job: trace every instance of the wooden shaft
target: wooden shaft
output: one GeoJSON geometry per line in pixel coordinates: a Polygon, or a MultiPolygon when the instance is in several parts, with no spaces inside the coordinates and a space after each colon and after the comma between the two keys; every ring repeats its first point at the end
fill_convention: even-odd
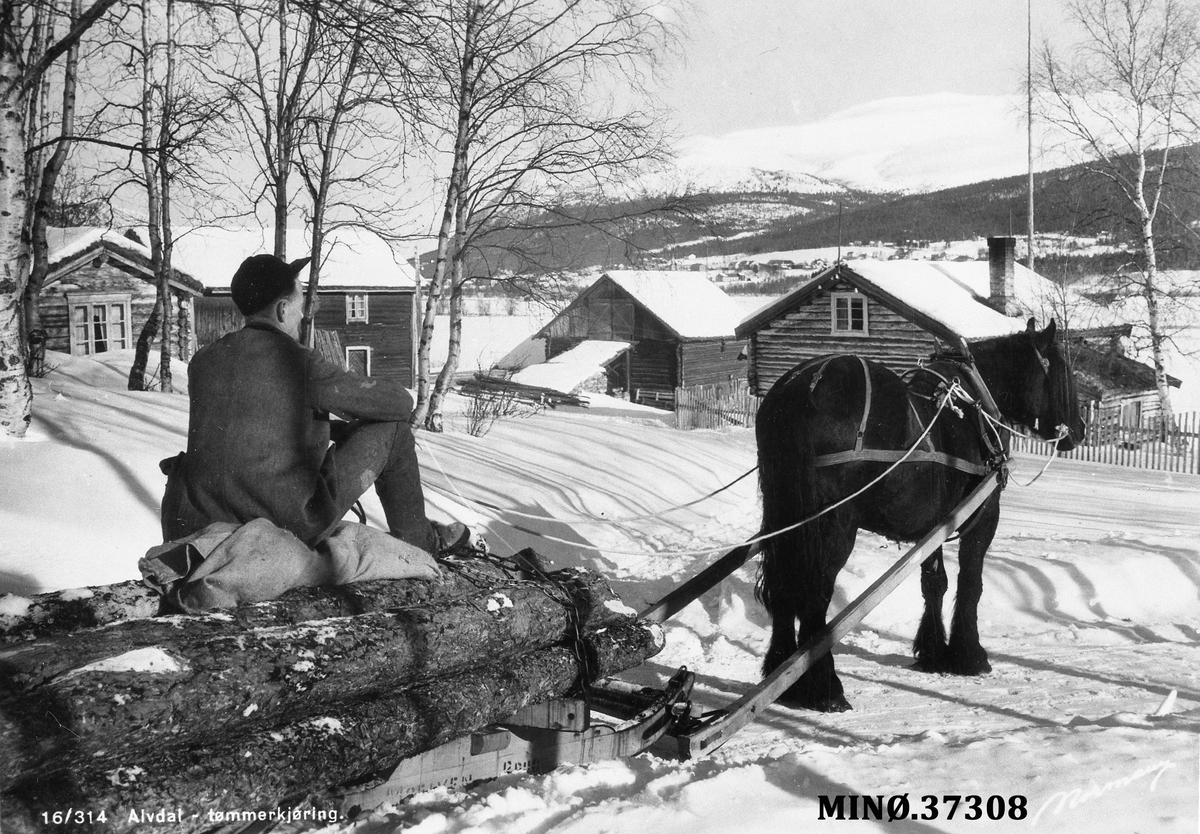
{"type": "Polygon", "coordinates": [[[896,588],[913,570],[978,510],[999,485],[997,473],[992,472],[980,483],[944,522],[929,532],[829,623],[822,631],[810,638],[759,684],[728,707],[724,716],[692,733],[679,737],[679,751],[682,758],[693,758],[710,753],[722,744],[739,729],[752,721],[797,681],[812,664],[860,623],[862,619],[896,588]]]}

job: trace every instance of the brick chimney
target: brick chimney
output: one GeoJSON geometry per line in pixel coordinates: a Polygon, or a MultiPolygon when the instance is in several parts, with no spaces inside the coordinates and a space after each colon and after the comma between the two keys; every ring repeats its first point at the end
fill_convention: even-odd
{"type": "Polygon", "coordinates": [[[1016,238],[1011,236],[996,236],[987,238],[989,257],[989,294],[988,303],[995,309],[1009,316],[1016,316],[1020,313],[1015,297],[1015,270],[1016,238]]]}

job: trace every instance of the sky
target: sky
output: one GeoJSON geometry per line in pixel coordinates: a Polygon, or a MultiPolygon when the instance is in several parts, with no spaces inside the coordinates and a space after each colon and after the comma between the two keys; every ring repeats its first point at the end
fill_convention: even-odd
{"type": "MultiPolygon", "coordinates": [[[[838,0],[834,2],[808,0],[692,0],[683,62],[666,77],[662,96],[681,136],[718,135],[738,130],[795,125],[816,121],[851,106],[884,98],[946,92],[985,95],[1013,95],[1022,91],[1026,51],[1026,0],[838,0]]],[[[1034,48],[1047,36],[1057,41],[1069,34],[1062,0],[1032,0],[1034,48]]]]}

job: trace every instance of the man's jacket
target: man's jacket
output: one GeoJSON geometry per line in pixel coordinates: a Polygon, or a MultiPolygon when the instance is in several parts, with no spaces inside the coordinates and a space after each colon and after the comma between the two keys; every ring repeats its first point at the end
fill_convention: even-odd
{"type": "Polygon", "coordinates": [[[257,518],[265,518],[311,545],[321,540],[349,507],[338,505],[336,480],[332,477],[329,413],[348,420],[388,421],[407,420],[414,404],[410,395],[400,384],[354,375],[324,360],[281,331],[260,323],[251,323],[197,352],[189,366],[190,422],[186,455],[162,462],[169,479],[163,509],[164,539],[171,540],[192,534],[213,522],[245,523],[257,518]]]}

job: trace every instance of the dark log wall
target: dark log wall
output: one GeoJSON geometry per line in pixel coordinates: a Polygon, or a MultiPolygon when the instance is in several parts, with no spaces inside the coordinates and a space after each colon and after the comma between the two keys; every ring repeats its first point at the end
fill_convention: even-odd
{"type": "MultiPolygon", "coordinates": [[[[125,295],[129,296],[131,321],[127,323],[126,347],[134,347],[142,328],[155,306],[157,290],[153,282],[123,269],[114,261],[98,258],[66,275],[46,288],[42,294],[40,306],[42,324],[48,335],[47,349],[70,352],[70,305],[68,296],[89,295],[125,295]]],[[[192,341],[190,328],[179,328],[181,300],[192,299],[192,294],[172,288],[175,322],[172,355],[188,357],[192,341]]]]}
{"type": "Polygon", "coordinates": [[[315,320],[317,328],[337,331],[343,348],[365,346],[371,349],[371,377],[389,379],[405,386],[412,386],[413,348],[413,293],[368,293],[368,323],[346,322],[346,292],[323,292],[315,320]]]}
{"type": "Polygon", "coordinates": [[[230,297],[226,296],[205,296],[197,299],[195,303],[195,312],[198,349],[202,348],[215,341],[227,333],[240,329],[244,324],[244,320],[230,297]]]}
{"type": "Polygon", "coordinates": [[[672,340],[650,339],[643,339],[636,342],[630,355],[630,391],[634,392],[646,389],[673,393],[679,376],[678,361],[678,343],[672,340]]]}
{"type": "MultiPolygon", "coordinates": [[[[346,323],[346,292],[320,292],[320,305],[316,317],[317,329],[337,332],[343,348],[361,346],[371,347],[371,376],[390,379],[406,386],[412,386],[413,348],[412,293],[368,293],[368,323],[346,323]]],[[[228,296],[210,296],[198,300],[196,314],[197,340],[200,348],[243,325],[243,320],[228,296]]]]}
{"type": "Polygon", "coordinates": [[[686,342],[682,344],[682,369],[679,385],[685,387],[700,385],[723,385],[746,377],[748,361],[737,358],[747,343],[743,340],[727,339],[718,339],[699,342],[686,342]]]}
{"type": "Polygon", "coordinates": [[[765,394],[777,379],[799,364],[825,354],[852,353],[877,361],[898,372],[911,368],[935,351],[936,337],[871,298],[867,300],[867,335],[831,333],[832,293],[854,291],[848,283],[839,282],[801,306],[776,319],[752,335],[750,382],[753,391],[760,396],[765,394]]]}

